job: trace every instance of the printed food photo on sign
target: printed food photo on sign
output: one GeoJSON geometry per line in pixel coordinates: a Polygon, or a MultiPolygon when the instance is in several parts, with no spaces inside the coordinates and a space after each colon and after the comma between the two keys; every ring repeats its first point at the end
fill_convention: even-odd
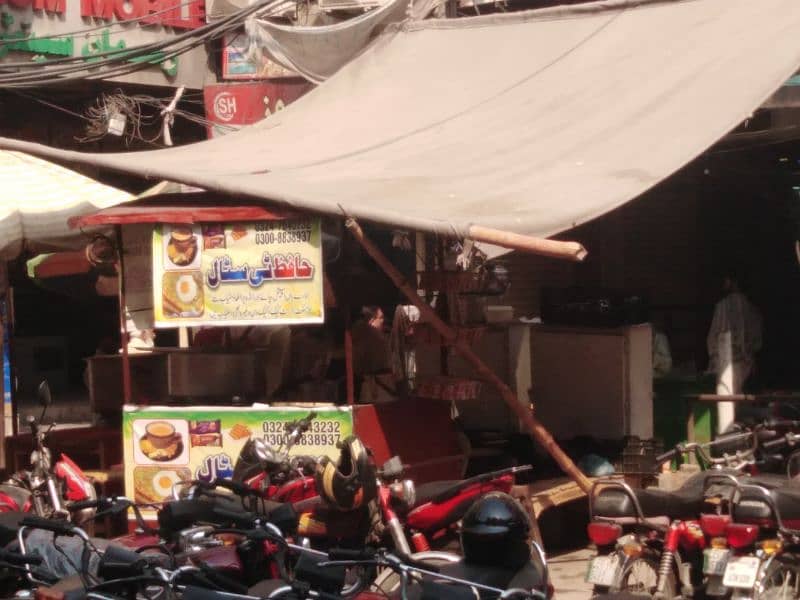
{"type": "Polygon", "coordinates": [[[223,225],[219,224],[202,225],[203,239],[203,246],[205,250],[222,249],[226,248],[225,234],[223,225]]]}
{"type": "Polygon", "coordinates": [[[166,316],[179,317],[197,317],[202,315],[204,311],[204,300],[202,275],[200,271],[178,272],[169,272],[164,272],[162,284],[162,295],[163,311],[166,316]]]}
{"type": "Polygon", "coordinates": [[[133,472],[134,484],[134,501],[138,504],[147,504],[160,503],[172,498],[173,487],[177,483],[184,481],[192,481],[192,473],[187,467],[177,468],[147,466],[145,467],[135,467],[133,472]]]}
{"type": "Polygon", "coordinates": [[[231,428],[228,433],[232,440],[237,441],[249,438],[252,432],[247,426],[241,423],[236,423],[231,428]]]}
{"type": "Polygon", "coordinates": [[[248,233],[248,230],[246,226],[242,224],[236,224],[231,227],[230,234],[231,243],[235,243],[240,241],[247,237],[248,233]]]}
{"type": "Polygon", "coordinates": [[[188,435],[188,426],[185,420],[165,419],[161,420],[138,420],[133,422],[134,442],[134,459],[136,464],[156,464],[161,463],[188,464],[188,450],[186,442],[188,435]]]}
{"type": "Polygon", "coordinates": [[[222,447],[222,438],[220,424],[220,420],[209,420],[207,421],[190,421],[189,428],[190,439],[192,447],[222,447]]]}
{"type": "Polygon", "coordinates": [[[200,255],[197,231],[191,225],[176,225],[169,227],[165,227],[166,236],[164,234],[166,259],[165,264],[166,269],[176,268],[195,269],[199,268],[199,263],[200,255]]]}

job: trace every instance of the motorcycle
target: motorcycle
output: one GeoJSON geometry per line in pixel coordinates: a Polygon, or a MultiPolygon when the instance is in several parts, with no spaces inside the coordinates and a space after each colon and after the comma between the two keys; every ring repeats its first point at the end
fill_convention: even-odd
{"type": "Polygon", "coordinates": [[[772,488],[789,485],[787,477],[770,474],[749,475],[756,470],[759,439],[758,431],[726,435],[711,443],[679,445],[673,450],[657,458],[659,463],[693,451],[701,464],[711,465],[711,469],[692,476],[677,490],[669,492],[656,489],[634,490],[619,480],[601,480],[596,482],[590,495],[590,521],[587,533],[598,549],[598,555],[590,563],[587,580],[595,586],[595,593],[624,592],[644,593],[657,598],[690,597],[702,590],[715,595],[722,587],[721,578],[725,563],[721,562],[722,540],[731,518],[729,512],[733,502],[733,491],[741,480],[772,488]]]}
{"type": "Polygon", "coordinates": [[[15,512],[30,512],[42,517],[50,518],[55,517],[67,518],[71,516],[78,523],[90,518],[93,513],[92,509],[74,512],[67,511],[67,505],[71,502],[78,502],[96,498],[96,489],[77,464],[65,454],[61,454],[59,460],[53,465],[52,453],[46,443],[47,436],[56,423],[52,423],[45,431],[43,421],[52,399],[48,382],[44,381],[38,386],[37,395],[43,409],[38,420],[31,414],[26,421],[31,431],[34,447],[30,457],[31,465],[30,470],[17,472],[7,481],[0,485],[0,513],[15,512]]]}
{"type": "Polygon", "coordinates": [[[454,540],[458,522],[472,505],[485,494],[495,491],[510,493],[516,473],[531,470],[531,466],[510,467],[458,481],[439,481],[422,484],[417,487],[411,479],[401,479],[405,469],[399,457],[392,457],[379,469],[377,502],[360,510],[343,513],[330,510],[320,502],[313,502],[309,510],[304,510],[304,501],[295,505],[301,511],[297,534],[314,544],[363,542],[365,536],[380,543],[391,542],[391,546],[403,554],[446,548],[454,540]]]}
{"type": "MultiPolygon", "coordinates": [[[[800,488],[793,486],[770,489],[756,481],[741,483],[735,489],[736,496],[730,520],[726,525],[719,550],[720,584],[714,596],[745,600],[800,598],[800,488]]],[[[794,447],[800,439],[800,435],[789,433],[764,445],[773,449],[782,446],[794,447]]]]}
{"type": "Polygon", "coordinates": [[[259,438],[250,438],[243,447],[236,461],[232,479],[261,492],[264,498],[278,502],[295,502],[317,496],[313,475],[317,459],[309,456],[300,456],[290,457],[289,453],[311,426],[318,413],[312,411],[305,418],[290,422],[285,425],[286,436],[284,441],[279,447],[271,447],[259,438]]]}

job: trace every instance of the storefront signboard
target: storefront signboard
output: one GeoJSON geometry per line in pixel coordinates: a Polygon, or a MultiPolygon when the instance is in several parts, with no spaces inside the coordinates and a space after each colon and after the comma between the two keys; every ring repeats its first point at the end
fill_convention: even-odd
{"type": "MultiPolygon", "coordinates": [[[[270,446],[278,447],[286,439],[285,423],[306,417],[310,409],[255,405],[251,407],[123,407],[123,432],[125,479],[125,494],[139,504],[159,504],[172,497],[173,486],[178,482],[196,480],[211,481],[217,478],[230,478],[242,447],[250,438],[260,438],[270,446]]],[[[352,411],[347,407],[314,408],[317,414],[308,431],[291,450],[290,455],[338,457],[337,443],[353,433],[352,411]]],[[[155,511],[145,511],[144,517],[151,520],[155,515],[155,511]]]]}
{"type": "MultiPolygon", "coordinates": [[[[205,26],[205,4],[203,0],[94,0],[0,0],[0,63],[24,60],[45,61],[62,57],[83,57],[89,62],[102,59],[116,52],[127,52],[144,45],[177,39],[183,32],[205,26]],[[85,35],[76,34],[85,29],[85,35]]],[[[156,50],[146,55],[132,58],[131,62],[146,63],[150,66],[140,71],[116,77],[114,80],[150,85],[185,86],[196,89],[201,88],[208,72],[206,49],[202,45],[176,57],[168,57],[168,50],[156,50]]]]}
{"type": "Polygon", "coordinates": [[[273,113],[281,110],[313,88],[313,84],[302,80],[293,79],[280,81],[219,84],[204,86],[204,101],[207,119],[212,123],[208,128],[208,137],[215,137],[261,120],[273,113]]]}
{"type": "Polygon", "coordinates": [[[317,217],[252,223],[235,223],[192,225],[159,225],[153,232],[153,300],[156,327],[202,326],[275,325],[322,323],[324,318],[321,224],[317,217]]]}

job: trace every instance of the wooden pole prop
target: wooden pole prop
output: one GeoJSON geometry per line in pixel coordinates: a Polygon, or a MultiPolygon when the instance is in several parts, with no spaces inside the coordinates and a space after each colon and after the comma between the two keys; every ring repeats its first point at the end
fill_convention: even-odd
{"type": "Polygon", "coordinates": [[[119,301],[120,327],[122,358],[123,404],[130,404],[132,397],[132,387],[129,352],[128,348],[129,336],[127,328],[126,307],[126,289],[124,271],[124,255],[122,247],[122,227],[118,224],[115,229],[117,237],[118,263],[119,301]]]}
{"type": "Polygon", "coordinates": [[[529,432],[553,458],[566,474],[573,479],[582,490],[588,494],[591,487],[591,482],[562,450],[548,431],[519,400],[511,388],[496,375],[473,351],[465,342],[457,340],[455,331],[437,315],[431,307],[420,299],[415,288],[408,284],[403,276],[383,255],[380,251],[365,235],[359,224],[353,218],[347,218],[346,227],[365,250],[390,278],[396,286],[420,311],[425,320],[431,324],[443,338],[453,344],[456,350],[475,370],[478,376],[498,389],[504,401],[524,424],[529,432]]]}
{"type": "Polygon", "coordinates": [[[492,244],[515,250],[551,257],[571,260],[579,262],[584,260],[588,253],[582,244],[572,241],[563,241],[539,238],[494,229],[475,225],[469,227],[467,237],[474,240],[492,244]]]}

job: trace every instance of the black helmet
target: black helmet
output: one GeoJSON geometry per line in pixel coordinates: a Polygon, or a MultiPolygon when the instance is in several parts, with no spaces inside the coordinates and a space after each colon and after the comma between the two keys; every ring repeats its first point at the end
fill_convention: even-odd
{"type": "Polygon", "coordinates": [[[342,511],[349,511],[362,507],[377,497],[377,474],[374,463],[367,450],[357,437],[349,436],[337,445],[341,450],[339,458],[336,464],[325,456],[317,465],[315,473],[315,482],[317,491],[322,498],[333,507],[342,511]]]}
{"type": "Polygon", "coordinates": [[[529,536],[531,531],[531,520],[520,504],[509,495],[499,492],[492,492],[479,499],[466,513],[462,521],[461,538],[462,549],[466,562],[489,566],[499,566],[517,570],[530,560],[529,536]]]}

